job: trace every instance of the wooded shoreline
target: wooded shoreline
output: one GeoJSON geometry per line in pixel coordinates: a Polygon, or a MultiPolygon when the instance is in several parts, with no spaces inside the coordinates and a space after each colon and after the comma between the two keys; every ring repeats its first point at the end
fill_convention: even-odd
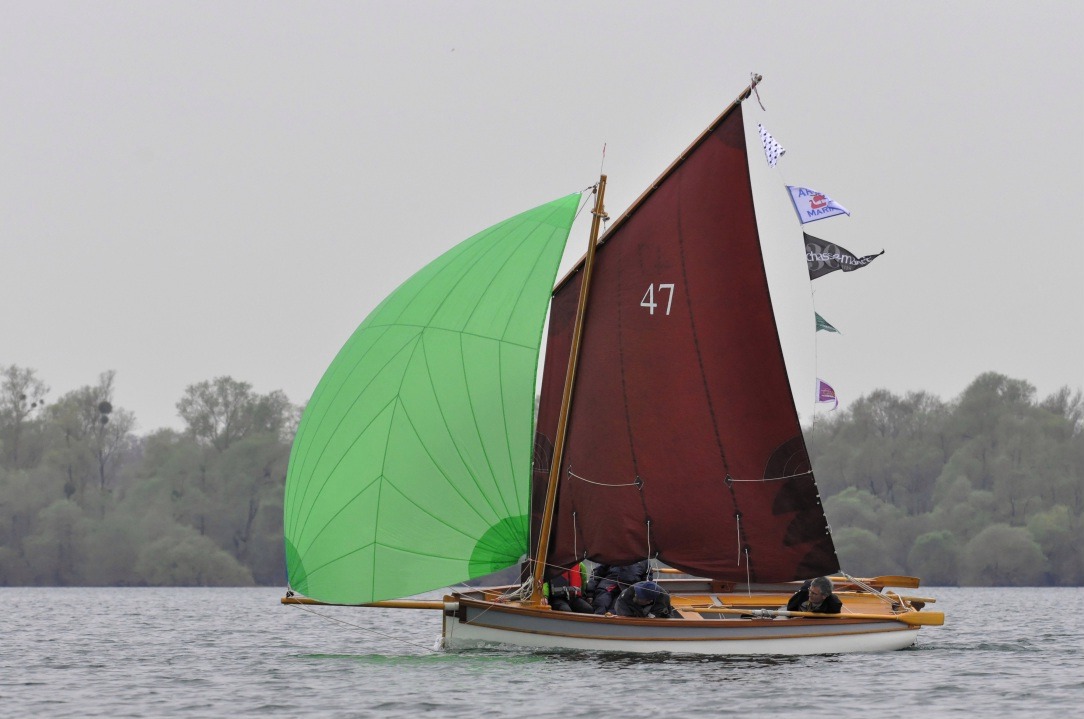
{"type": "MultiPolygon", "coordinates": [[[[185,430],[162,429],[143,436],[134,435],[135,416],[113,404],[114,372],[49,402],[47,385],[30,369],[0,366],[0,586],[215,586],[284,585],[282,498],[291,441],[301,411],[280,391],[257,395],[249,384],[226,376],[188,386],[176,406],[185,430]]],[[[1028,382],[988,372],[976,378],[960,396],[948,402],[920,391],[899,396],[880,389],[804,428],[806,440],[843,569],[853,575],[904,574],[920,575],[927,586],[1084,586],[1084,397],[1067,387],[1041,400],[1028,382]]]]}

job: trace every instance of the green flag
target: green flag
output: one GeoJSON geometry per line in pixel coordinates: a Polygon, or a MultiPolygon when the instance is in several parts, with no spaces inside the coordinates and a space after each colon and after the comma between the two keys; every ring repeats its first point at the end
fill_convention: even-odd
{"type": "Polygon", "coordinates": [[[822,331],[822,330],[841,334],[838,330],[817,313],[815,311],[816,327],[816,331],[822,331]]]}

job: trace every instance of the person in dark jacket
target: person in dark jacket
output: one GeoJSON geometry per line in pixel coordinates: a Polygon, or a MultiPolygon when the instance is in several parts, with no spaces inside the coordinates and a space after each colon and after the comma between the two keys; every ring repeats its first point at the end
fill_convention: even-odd
{"type": "Polygon", "coordinates": [[[787,605],[787,610],[829,614],[840,614],[842,607],[842,601],[833,594],[833,586],[831,580],[826,577],[819,577],[803,584],[802,588],[791,597],[787,605]]]}
{"type": "Polygon", "coordinates": [[[643,581],[635,584],[623,590],[614,603],[614,615],[626,617],[653,618],[679,618],[680,616],[670,603],[669,595],[660,585],[653,581],[643,581]]]}
{"type": "Polygon", "coordinates": [[[595,567],[587,588],[587,593],[591,596],[595,614],[603,615],[611,611],[615,598],[626,588],[636,583],[647,579],[648,571],[648,562],[644,560],[630,565],[599,565],[595,567]]]}

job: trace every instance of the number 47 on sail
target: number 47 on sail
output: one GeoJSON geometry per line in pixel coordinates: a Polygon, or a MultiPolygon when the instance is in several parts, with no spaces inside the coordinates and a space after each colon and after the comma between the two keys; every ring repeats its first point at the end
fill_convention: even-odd
{"type": "MultiPolygon", "coordinates": [[[[640,306],[648,308],[650,314],[654,315],[659,303],[655,302],[655,284],[651,283],[641,301],[640,306]]],[[[658,283],[658,292],[661,294],[663,290],[668,290],[667,294],[665,315],[669,316],[671,312],[672,302],[675,285],[672,283],[658,283]]]]}

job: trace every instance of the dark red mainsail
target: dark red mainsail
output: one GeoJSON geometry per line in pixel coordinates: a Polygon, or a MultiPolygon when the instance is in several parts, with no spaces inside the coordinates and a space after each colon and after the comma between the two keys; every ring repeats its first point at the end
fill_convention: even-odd
{"type": "MultiPolygon", "coordinates": [[[[726,581],[784,582],[834,572],[839,566],[808,459],[785,368],[763,264],[753,204],[740,100],[730,107],[606,234],[599,248],[586,316],[577,379],[572,399],[548,564],[568,566],[583,558],[610,564],[630,563],[650,556],[685,572],[726,581]]],[[[582,264],[554,292],[535,449],[534,532],[537,536],[582,273],[582,264]]]]}

